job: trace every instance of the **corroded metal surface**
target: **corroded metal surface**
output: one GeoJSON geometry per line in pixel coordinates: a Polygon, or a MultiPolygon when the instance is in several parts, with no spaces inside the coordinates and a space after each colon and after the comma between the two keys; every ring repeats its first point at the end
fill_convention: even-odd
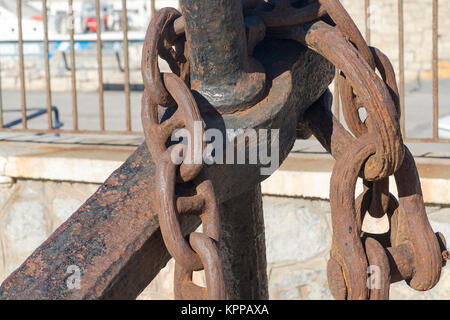
{"type": "MultiPolygon", "coordinates": [[[[158,222],[159,190],[155,188],[155,162],[145,145],[141,145],[130,157],[79,210],[75,213],[12,274],[5,281],[0,288],[0,297],[4,299],[126,299],[135,298],[157,274],[170,258],[163,241],[158,222]],[[65,282],[69,275],[66,271],[69,265],[78,265],[82,272],[82,290],[69,290],[65,282]]],[[[258,103],[242,112],[222,115],[216,112],[205,112],[201,114],[207,128],[217,128],[224,133],[227,128],[273,128],[280,129],[280,163],[284,160],[295,142],[297,122],[306,109],[324,92],[334,76],[334,67],[320,56],[300,44],[290,41],[265,39],[255,47],[254,56],[264,68],[267,81],[263,97],[258,103]]],[[[207,168],[219,205],[248,191],[268,176],[260,176],[261,164],[249,165],[223,165],[212,165],[207,168]]],[[[182,216],[181,229],[184,235],[192,232],[199,226],[200,218],[193,216],[182,216]]],[[[175,190],[176,195],[183,195],[183,191],[178,185],[175,190]]],[[[177,19],[180,26],[174,34],[179,34],[183,23],[177,19]]]]}
{"type": "Polygon", "coordinates": [[[147,83],[142,102],[142,116],[144,131],[148,147],[157,164],[157,176],[156,183],[161,191],[160,198],[159,219],[164,241],[169,251],[176,261],[174,289],[176,299],[226,299],[226,294],[222,264],[217,247],[220,238],[217,206],[213,188],[206,172],[202,172],[202,179],[196,178],[204,166],[202,157],[205,144],[202,140],[204,133],[196,103],[200,103],[200,109],[206,114],[213,112],[221,114],[242,111],[255,104],[262,98],[266,76],[260,62],[248,56],[247,43],[252,53],[256,44],[264,39],[265,29],[263,23],[257,19],[247,19],[247,41],[243,40],[244,21],[239,3],[235,1],[208,1],[200,3],[191,1],[181,1],[184,14],[186,44],[170,49],[182,34],[181,29],[175,33],[175,22],[182,17],[175,9],[163,9],[156,15],[147,32],[143,50],[143,77],[147,83]],[[204,233],[193,233],[185,240],[180,228],[178,220],[181,213],[192,213],[192,210],[202,218],[204,233]],[[191,150],[181,144],[175,144],[167,148],[168,139],[176,130],[182,128],[187,129],[191,150]],[[157,56],[167,60],[173,71],[181,76],[159,74],[157,56]],[[203,289],[192,282],[192,272],[205,269],[207,286],[203,289]],[[176,178],[178,183],[192,182],[186,196],[178,197],[174,194],[176,178]],[[158,104],[169,108],[177,106],[173,114],[158,116],[158,104]],[[183,74],[181,61],[190,61],[190,77],[183,74]],[[171,161],[173,153],[183,154],[182,164],[176,165],[171,161]],[[200,99],[195,100],[189,90],[193,90],[200,99]],[[224,48],[235,48],[228,52],[223,52],[224,48]],[[200,128],[195,131],[195,121],[200,128]],[[191,89],[183,82],[191,83],[191,89]],[[183,51],[177,52],[180,47],[183,51]]]}
{"type": "MultiPolygon", "coordinates": [[[[388,58],[378,49],[369,47],[344,8],[338,0],[318,0],[319,5],[328,13],[327,19],[300,26],[291,26],[287,28],[283,25],[268,31],[273,37],[299,41],[331,61],[340,72],[340,85],[344,117],[355,138],[345,131],[336,119],[330,116],[331,101],[329,91],[310,109],[319,109],[306,113],[300,128],[311,131],[337,160],[331,177],[330,200],[332,212],[333,238],[330,261],[328,265],[329,284],[332,292],[337,299],[387,299],[389,295],[389,282],[398,276],[397,270],[402,270],[402,278],[415,290],[429,290],[438,282],[443,261],[446,250],[431,228],[425,212],[420,184],[413,157],[403,144],[399,122],[400,106],[394,71],[388,58]],[[392,225],[388,237],[366,234],[360,229],[366,212],[375,217],[382,217],[387,211],[392,225]],[[379,269],[378,279],[380,288],[371,288],[368,284],[372,279],[367,273],[375,264],[379,269]],[[399,192],[399,202],[389,193],[388,177],[394,174],[399,192]],[[363,177],[365,188],[364,194],[355,201],[354,195],[357,178],[363,177]],[[363,122],[358,112],[362,107],[367,111],[367,117],[363,122]],[[396,250],[407,246],[410,250],[396,250]],[[376,74],[377,69],[382,77],[376,74]]],[[[288,1],[281,1],[285,8],[289,7],[288,1]]]]}
{"type": "Polygon", "coordinates": [[[440,233],[433,233],[427,218],[423,202],[419,179],[413,157],[405,146],[405,155],[402,165],[395,175],[399,197],[398,201],[390,193],[386,213],[390,222],[390,231],[385,234],[368,234],[361,230],[364,215],[370,212],[373,185],[369,185],[355,201],[353,197],[356,178],[362,175],[360,168],[364,165],[363,159],[375,151],[369,140],[365,144],[356,140],[335,118],[330,111],[330,92],[323,96],[304,114],[305,124],[337,161],[331,184],[331,198],[333,226],[333,246],[340,246],[332,248],[332,257],[328,263],[328,272],[330,289],[336,299],[361,298],[358,294],[371,299],[388,299],[388,283],[406,280],[409,285],[417,290],[429,290],[438,282],[441,268],[445,262],[447,253],[445,240],[440,233]],[[365,268],[371,265],[380,267],[380,280],[383,286],[375,290],[369,290],[366,284],[368,279],[365,268]],[[359,248],[361,256],[351,254],[344,257],[351,248],[359,248]],[[363,265],[358,274],[354,266],[363,265]]]}
{"type": "MultiPolygon", "coordinates": [[[[161,232],[168,251],[175,260],[175,270],[174,293],[176,299],[184,299],[205,298],[217,300],[226,298],[223,270],[218,248],[220,233],[219,209],[212,185],[203,163],[203,150],[205,146],[203,139],[204,132],[201,116],[191,91],[181,77],[174,74],[154,74],[158,70],[158,57],[162,48],[154,45],[166,43],[170,46],[175,44],[177,38],[169,39],[168,28],[155,28],[151,23],[145,42],[142,59],[145,63],[142,73],[148,82],[142,98],[142,121],[147,145],[156,163],[156,174],[155,187],[160,190],[160,205],[157,209],[161,232]],[[180,214],[196,214],[202,219],[203,233],[195,232],[188,235],[183,234],[180,224],[180,214]],[[158,102],[161,98],[161,93],[150,90],[160,84],[160,91],[166,93],[176,105],[176,109],[170,117],[160,121],[158,115],[158,102]],[[190,148],[182,144],[175,144],[167,148],[166,145],[169,138],[176,130],[182,128],[188,131],[190,148]],[[206,288],[194,284],[192,280],[193,271],[205,270],[206,288]],[[183,187],[187,194],[180,197],[175,195],[176,182],[184,184],[191,183],[190,187],[183,187]],[[175,164],[171,158],[175,152],[183,156],[181,164],[175,164]]],[[[162,9],[156,16],[156,21],[173,22],[178,15],[174,9],[162,9]]],[[[178,66],[172,65],[180,71],[182,62],[178,66]]],[[[184,52],[185,56],[183,60],[187,60],[187,52],[184,52]]]]}
{"type": "Polygon", "coordinates": [[[221,204],[219,208],[221,215],[221,232],[220,251],[222,255],[227,295],[229,299],[236,300],[262,300],[269,299],[265,238],[265,230],[261,189],[258,183],[255,187],[221,204]]]}
{"type": "MultiPolygon", "coordinates": [[[[219,250],[220,218],[237,227],[233,214],[243,207],[255,217],[261,214],[259,189],[254,189],[263,178],[260,174],[261,163],[241,165],[226,164],[207,166],[202,161],[186,162],[186,157],[196,158],[180,144],[168,144],[168,138],[176,129],[185,128],[203,149],[202,137],[204,129],[216,128],[226,136],[226,129],[279,129],[279,159],[284,161],[297,135],[305,137],[312,133],[337,160],[331,177],[330,198],[333,232],[332,247],[327,269],[331,293],[338,299],[388,299],[390,282],[405,280],[415,290],[429,290],[438,282],[442,266],[448,256],[445,240],[441,234],[434,234],[426,215],[419,178],[413,157],[403,142],[399,123],[400,106],[394,71],[389,60],[380,50],[368,46],[353,21],[338,0],[295,1],[181,0],[182,14],[171,8],[162,9],[150,23],[143,50],[142,67],[145,90],[142,101],[143,125],[150,156],[142,145],[69,220],[65,223],[16,271],[1,285],[0,298],[114,298],[135,297],[167,261],[168,255],[162,242],[176,261],[175,276],[175,297],[181,299],[224,299],[228,297],[264,298],[266,278],[257,271],[258,284],[253,291],[251,285],[242,285],[247,293],[235,292],[225,280],[235,281],[226,273],[238,250],[226,257],[219,250]],[[333,65],[338,69],[344,116],[351,134],[330,113],[332,97],[327,87],[335,73],[333,65]],[[390,222],[390,232],[380,235],[368,234],[361,229],[366,214],[381,218],[386,212],[390,222]],[[64,286],[64,267],[74,264],[83,268],[83,290],[69,292],[64,286]],[[199,287],[192,282],[192,272],[205,269],[207,288],[199,287]],[[167,61],[174,74],[160,75],[157,60],[158,56],[167,61]],[[388,178],[395,175],[399,200],[389,193],[388,178]],[[169,156],[177,147],[183,156],[183,162],[176,166],[169,156]],[[364,180],[364,192],[355,200],[354,194],[357,178],[364,180]],[[248,193],[253,200],[236,204],[231,203],[248,193]],[[199,217],[203,223],[203,233],[191,233],[199,224],[199,217]],[[199,132],[195,132],[194,121],[204,122],[199,132]],[[367,118],[361,121],[360,108],[367,110],[367,118]],[[147,264],[150,270],[140,273],[147,264]]],[[[257,151],[243,140],[232,151],[243,149],[249,154],[257,151]]],[[[259,270],[266,266],[260,259],[253,259],[259,270]]],[[[256,251],[263,255],[262,243],[256,251]]]]}
{"type": "Polygon", "coordinates": [[[266,81],[266,75],[261,64],[248,53],[241,1],[197,0],[180,0],[180,6],[186,21],[186,36],[187,44],[190,49],[191,73],[191,89],[203,99],[199,99],[199,108],[203,111],[214,109],[218,113],[230,113],[245,109],[256,104],[263,97],[266,81]]]}

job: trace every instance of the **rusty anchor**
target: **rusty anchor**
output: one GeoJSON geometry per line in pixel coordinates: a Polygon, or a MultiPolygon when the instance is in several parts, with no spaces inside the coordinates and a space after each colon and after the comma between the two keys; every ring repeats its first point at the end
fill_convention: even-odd
{"type": "MultiPolygon", "coordinates": [[[[266,177],[259,174],[262,163],[244,165],[188,163],[184,159],[196,156],[180,144],[167,144],[168,137],[177,129],[186,129],[193,136],[202,135],[205,129],[214,128],[225,134],[227,129],[279,129],[279,158],[285,160],[298,135],[305,137],[313,134],[336,160],[331,181],[330,196],[333,230],[333,241],[328,268],[330,290],[337,299],[388,299],[390,282],[406,280],[413,289],[428,290],[438,282],[443,262],[449,257],[442,234],[434,234],[427,219],[414,160],[403,143],[399,125],[399,104],[394,72],[388,58],[379,50],[368,46],[348,14],[338,0],[299,1],[219,0],[181,0],[181,12],[171,8],[162,9],[152,20],[146,34],[142,58],[142,72],[145,89],[142,99],[142,119],[146,141],[105,182],[92,197],[65,222],[15,271],[0,286],[0,299],[134,299],[152,280],[172,256],[176,262],[174,288],[177,299],[268,299],[263,245],[248,246],[256,255],[239,254],[245,234],[231,231],[239,224],[249,224],[252,235],[261,235],[261,194],[259,183],[266,177]],[[340,71],[345,119],[353,136],[330,114],[332,96],[327,89],[335,74],[335,68],[340,71]],[[387,235],[370,235],[361,230],[362,221],[367,213],[376,216],[387,214],[392,225],[387,235]],[[75,264],[82,269],[83,284],[78,291],[69,291],[64,283],[66,266],[75,264]],[[380,266],[380,288],[368,286],[370,266],[380,266]],[[206,276],[206,288],[192,283],[192,272],[203,269],[206,276]],[[157,62],[158,56],[167,61],[174,73],[161,75],[157,62]],[[398,200],[390,194],[387,177],[395,175],[399,196],[398,200]],[[354,190],[357,177],[364,178],[365,190],[355,201],[354,190]],[[175,165],[171,162],[170,153],[177,147],[184,160],[175,165]],[[230,272],[230,262],[242,258],[240,274],[230,272]],[[367,109],[368,119],[363,123],[357,115],[359,108],[367,109]],[[196,121],[204,124],[196,134],[193,126],[196,121]],[[202,221],[203,232],[194,232],[202,221]]],[[[244,140],[239,148],[252,152],[244,140]]]]}

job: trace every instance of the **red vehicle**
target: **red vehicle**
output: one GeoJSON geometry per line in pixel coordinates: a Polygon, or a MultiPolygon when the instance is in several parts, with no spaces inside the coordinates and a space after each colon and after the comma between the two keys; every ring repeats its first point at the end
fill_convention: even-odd
{"type": "MultiPolygon", "coordinates": [[[[87,2],[83,3],[81,13],[84,32],[96,32],[97,30],[96,12],[95,7],[95,2],[91,1],[92,2],[87,2]]],[[[108,11],[107,6],[101,5],[101,10],[100,15],[102,22],[101,21],[102,26],[101,30],[107,30],[108,16],[108,11]]]]}
{"type": "MultiPolygon", "coordinates": [[[[86,17],[84,20],[85,28],[85,32],[96,32],[97,30],[97,25],[96,18],[95,16],[93,17],[86,17]]],[[[106,30],[107,28],[108,16],[103,16],[103,26],[102,30],[106,30]]]]}

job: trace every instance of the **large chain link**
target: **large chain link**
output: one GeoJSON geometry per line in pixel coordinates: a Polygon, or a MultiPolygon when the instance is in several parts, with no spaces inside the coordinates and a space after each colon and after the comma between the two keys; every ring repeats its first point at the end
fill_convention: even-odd
{"type": "Polygon", "coordinates": [[[204,147],[203,138],[203,126],[199,111],[194,98],[186,83],[189,70],[186,47],[182,38],[183,26],[180,13],[172,8],[166,8],[159,11],[149,25],[145,39],[142,58],[142,72],[145,88],[142,100],[142,121],[147,145],[156,164],[155,186],[160,191],[160,206],[158,214],[162,236],[168,251],[175,260],[175,272],[174,291],[176,299],[226,299],[222,265],[218,249],[220,227],[218,206],[211,181],[208,176],[202,160],[204,147]],[[186,214],[200,215],[203,226],[203,233],[194,232],[185,237],[180,226],[180,217],[186,214]],[[179,143],[167,147],[169,138],[176,130],[183,128],[189,132],[187,145],[179,143]],[[206,288],[194,284],[192,280],[193,271],[205,270],[206,288]],[[174,73],[170,74],[161,74],[158,64],[158,55],[166,60],[174,73]],[[159,121],[158,105],[172,110],[170,117],[159,121]],[[173,161],[173,155],[181,155],[184,161],[179,165],[173,161]],[[175,193],[179,189],[179,194],[175,193]]]}
{"type": "MultiPolygon", "coordinates": [[[[433,287],[439,279],[442,264],[441,249],[426,216],[419,180],[413,157],[401,141],[399,121],[400,113],[398,93],[393,68],[388,58],[378,49],[368,47],[355,25],[338,0],[320,0],[339,30],[344,34],[348,42],[355,47],[360,55],[352,60],[354,66],[366,62],[370,69],[366,68],[367,75],[361,74],[353,80],[347,68],[341,68],[340,80],[342,101],[345,119],[350,129],[357,139],[342,158],[338,158],[332,174],[330,200],[332,211],[334,238],[328,270],[331,276],[336,273],[336,268],[340,268],[345,280],[345,291],[341,289],[338,298],[361,299],[388,299],[391,273],[388,255],[394,260],[393,265],[398,265],[402,259],[408,261],[414,272],[410,274],[404,274],[402,278],[408,281],[409,285],[417,290],[427,290],[433,287]],[[390,222],[390,241],[384,241],[384,248],[374,237],[370,237],[362,232],[361,227],[364,214],[369,211],[374,217],[381,217],[387,211],[390,222]],[[380,72],[383,82],[383,94],[377,95],[372,94],[373,86],[365,85],[365,90],[358,92],[357,86],[368,75],[378,78],[375,73],[376,68],[380,72]],[[377,153],[387,156],[385,166],[386,170],[375,176],[367,169],[371,156],[375,153],[374,161],[380,163],[381,158],[376,158],[377,153]],[[357,178],[361,171],[367,189],[364,194],[358,198],[356,209],[353,196],[357,178]],[[389,191],[388,176],[395,173],[400,204],[389,191]],[[368,284],[372,279],[367,277],[367,266],[371,270],[374,266],[379,267],[378,282],[377,286],[368,284]],[[365,122],[361,122],[358,110],[364,107],[368,114],[365,122]],[[369,99],[380,101],[379,107],[384,109],[373,110],[369,99]],[[360,204],[363,198],[370,195],[370,204],[363,208],[360,204]],[[378,112],[381,116],[379,123],[375,117],[378,112]],[[375,180],[372,184],[366,180],[375,180]],[[387,134],[383,135],[383,128],[387,134]],[[380,136],[374,140],[375,135],[380,136]]],[[[329,280],[331,288],[341,287],[330,275],[329,280]]]]}

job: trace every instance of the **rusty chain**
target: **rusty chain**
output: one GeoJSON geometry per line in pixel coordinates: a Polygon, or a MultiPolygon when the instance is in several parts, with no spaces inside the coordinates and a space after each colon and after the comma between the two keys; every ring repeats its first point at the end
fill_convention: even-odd
{"type": "MultiPolygon", "coordinates": [[[[368,63],[365,67],[367,74],[376,77],[374,72],[377,68],[382,77],[386,94],[379,96],[372,94],[373,87],[366,85],[366,92],[358,92],[356,87],[359,81],[364,82],[364,74],[352,80],[348,69],[341,67],[340,88],[345,119],[350,129],[357,139],[342,158],[338,158],[332,175],[330,201],[332,209],[333,228],[334,232],[331,256],[328,267],[330,287],[336,298],[363,299],[387,299],[389,295],[389,284],[395,271],[400,271],[400,279],[405,279],[411,287],[417,290],[429,290],[438,282],[442,265],[441,247],[427,219],[419,180],[413,157],[401,141],[399,123],[400,111],[398,93],[393,68],[386,56],[377,49],[368,47],[353,22],[338,1],[320,1],[329,11],[329,15],[349,43],[348,47],[355,47],[363,58],[349,60],[353,65],[368,63]],[[377,141],[373,133],[379,133],[383,125],[391,131],[394,142],[390,139],[392,146],[390,155],[397,155],[396,165],[383,175],[373,177],[367,169],[370,157],[379,152],[381,139],[377,141]],[[362,220],[367,212],[376,217],[381,217],[387,211],[390,223],[390,238],[384,242],[384,247],[374,238],[364,234],[361,229],[362,220]],[[382,122],[374,126],[374,117],[370,108],[369,99],[380,100],[379,105],[387,111],[382,118],[382,122]],[[378,266],[380,272],[377,287],[367,286],[367,280],[371,281],[366,272],[368,266],[378,266]],[[365,180],[364,184],[370,187],[355,202],[353,196],[357,179],[360,173],[365,180]],[[399,203],[389,192],[388,175],[395,173],[399,199],[399,203]],[[368,114],[366,122],[361,121],[358,112],[359,108],[365,108],[368,114]],[[339,271],[343,273],[343,277],[333,278],[339,271]],[[370,196],[370,200],[365,201],[366,205],[362,206],[363,199],[370,196]],[[391,270],[388,258],[392,259],[392,267],[398,269],[391,270]],[[407,273],[404,269],[406,264],[409,268],[407,273]],[[369,92],[366,98],[360,95],[369,92]],[[371,184],[366,180],[374,180],[371,184]],[[354,254],[355,248],[358,253],[354,254]]],[[[378,163],[380,158],[374,158],[378,163]]]]}
{"type": "Polygon", "coordinates": [[[221,260],[219,256],[218,247],[220,228],[218,207],[212,184],[202,163],[203,137],[203,127],[196,129],[195,122],[201,123],[200,113],[190,90],[186,84],[189,72],[188,57],[183,37],[183,25],[175,21],[182,16],[176,9],[166,8],[159,11],[151,22],[147,31],[143,48],[142,71],[145,88],[142,100],[142,119],[147,146],[156,162],[156,182],[160,190],[160,206],[158,214],[161,231],[166,247],[175,261],[174,293],[176,299],[226,299],[221,260]],[[200,216],[203,226],[203,233],[194,232],[185,237],[181,231],[180,223],[181,215],[194,214],[200,216]],[[166,147],[168,140],[175,131],[182,128],[189,130],[192,147],[189,151],[184,144],[176,144],[166,147]],[[206,288],[196,285],[192,280],[193,271],[205,270],[206,288]],[[158,64],[158,56],[166,60],[174,73],[170,74],[161,74],[158,64]],[[158,106],[176,109],[170,117],[162,121],[159,120],[158,106]],[[180,165],[175,164],[171,157],[175,152],[184,158],[180,165]],[[176,193],[176,189],[184,190],[180,195],[176,193]],[[190,161],[185,161],[189,155],[190,161]]]}
{"type": "MultiPolygon", "coordinates": [[[[332,214],[333,240],[327,269],[330,288],[336,299],[388,299],[390,283],[405,280],[415,290],[429,290],[438,282],[443,263],[448,257],[445,240],[441,233],[434,234],[426,215],[419,178],[413,157],[403,142],[399,124],[400,112],[399,99],[394,70],[389,60],[379,49],[368,46],[352,19],[338,0],[298,1],[281,0],[273,2],[258,0],[242,0],[245,18],[260,19],[247,28],[248,47],[252,48],[267,34],[280,38],[298,40],[330,61],[338,70],[344,117],[352,135],[330,113],[332,98],[329,90],[304,114],[304,125],[336,159],[330,185],[330,201],[332,214]],[[368,234],[361,229],[366,213],[378,218],[388,215],[390,231],[383,235],[368,234]],[[389,191],[389,178],[394,174],[399,196],[397,200],[389,191]],[[357,178],[363,178],[364,192],[354,200],[357,178]],[[378,267],[378,286],[370,286],[374,266],[378,267]],[[367,117],[363,122],[359,113],[360,109],[366,109],[367,117]]],[[[182,128],[188,129],[194,141],[202,141],[203,131],[195,132],[193,122],[202,120],[189,86],[189,50],[184,39],[184,19],[176,9],[161,9],[149,25],[143,49],[142,72],[145,88],[142,100],[142,118],[147,145],[156,161],[157,182],[161,190],[161,206],[159,214],[162,235],[169,252],[175,260],[175,297],[179,299],[207,298],[214,299],[226,299],[222,268],[217,246],[219,238],[219,213],[213,189],[203,164],[173,164],[170,157],[175,150],[186,156],[186,148],[179,144],[166,147],[168,139],[175,130],[182,128]],[[186,240],[181,232],[179,216],[184,214],[199,214],[202,220],[204,233],[191,233],[186,240]],[[207,289],[196,286],[192,281],[192,272],[205,269],[207,289]],[[158,65],[158,56],[166,60],[174,73],[161,75],[158,65]],[[169,118],[159,121],[158,105],[165,108],[177,108],[169,118]],[[193,184],[187,196],[176,196],[175,187],[182,188],[187,184],[193,184]]]]}
{"type": "Polygon", "coordinates": [[[353,136],[349,134],[330,112],[331,104],[331,93],[327,92],[305,115],[306,124],[318,139],[337,160],[333,173],[331,186],[333,235],[333,245],[328,266],[328,272],[330,288],[336,299],[355,298],[355,289],[348,283],[355,280],[358,291],[366,294],[363,298],[378,299],[388,299],[389,283],[406,280],[410,286],[417,290],[429,290],[438,280],[441,267],[447,255],[445,239],[440,233],[434,234],[427,219],[421,191],[419,178],[412,155],[406,147],[404,160],[401,167],[395,174],[399,201],[390,193],[386,212],[390,225],[390,230],[385,234],[369,234],[362,231],[362,224],[365,214],[369,212],[373,196],[371,183],[366,182],[364,191],[355,201],[353,197],[357,178],[362,175],[360,169],[367,157],[374,149],[369,140],[359,144],[353,136]],[[356,273],[353,265],[341,260],[338,249],[342,247],[350,249],[354,242],[363,244],[367,261],[367,266],[379,266],[379,287],[368,290],[366,272],[356,273]]]}
{"type": "Polygon", "coordinates": [[[400,112],[399,99],[394,70],[389,60],[380,50],[368,46],[352,19],[338,0],[324,0],[312,1],[300,8],[294,8],[289,0],[280,0],[271,5],[272,9],[253,8],[252,13],[263,20],[270,32],[277,37],[299,40],[334,64],[340,72],[339,76],[344,118],[354,138],[328,113],[331,106],[331,95],[328,91],[311,109],[321,110],[322,114],[309,111],[305,116],[306,126],[333,155],[337,161],[332,174],[330,190],[330,201],[332,213],[333,239],[328,268],[329,286],[336,299],[388,299],[390,282],[406,280],[411,287],[417,290],[429,290],[438,282],[443,261],[448,258],[445,241],[441,234],[434,234],[427,219],[419,180],[413,157],[402,141],[399,124],[400,112]],[[362,231],[362,222],[367,212],[378,219],[387,213],[391,229],[387,235],[370,235],[362,231]],[[355,202],[354,195],[357,177],[363,177],[365,189],[355,202]],[[399,201],[389,192],[389,176],[394,174],[397,186],[399,201]],[[375,286],[370,285],[373,276],[367,277],[375,265],[379,268],[377,275],[379,283],[375,286]],[[294,25],[312,23],[312,27],[298,31],[294,25]],[[359,113],[360,108],[366,109],[367,118],[362,122],[359,113]],[[380,72],[381,78],[375,72],[380,72]]]}

